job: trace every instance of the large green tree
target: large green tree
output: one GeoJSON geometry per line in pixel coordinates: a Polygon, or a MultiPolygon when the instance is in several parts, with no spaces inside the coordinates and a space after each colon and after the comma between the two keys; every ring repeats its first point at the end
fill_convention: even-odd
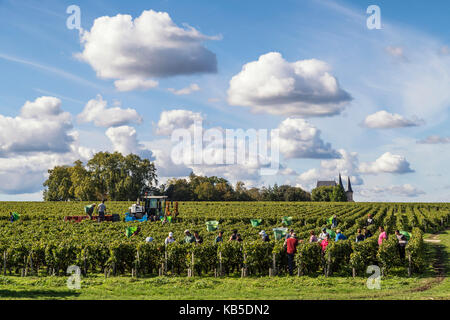
{"type": "Polygon", "coordinates": [[[44,200],[49,201],[83,200],[85,201],[107,199],[115,201],[136,199],[146,190],[157,184],[157,180],[156,169],[153,163],[146,159],[141,159],[139,156],[132,154],[125,156],[117,152],[113,153],[101,152],[96,154],[88,161],[85,167],[81,161],[76,161],[72,167],[65,166],[61,167],[56,167],[49,171],[49,177],[45,183],[44,200]]]}
{"type": "Polygon", "coordinates": [[[133,200],[141,195],[145,188],[151,187],[153,183],[157,184],[157,180],[156,169],[153,163],[146,159],[142,159],[138,156],[133,154],[124,157],[123,155],[117,152],[113,153],[101,152],[95,155],[87,164],[88,169],[91,173],[96,191],[97,197],[106,197],[111,200],[133,200]]]}
{"type": "Polygon", "coordinates": [[[344,189],[342,186],[338,185],[333,188],[333,191],[330,197],[330,200],[333,202],[345,202],[347,201],[347,197],[344,189]]]}
{"type": "Polygon", "coordinates": [[[72,182],[71,190],[70,191],[74,196],[76,200],[92,201],[97,199],[96,191],[93,178],[89,171],[88,171],[80,160],[78,160],[73,164],[75,165],[69,169],[71,174],[70,178],[72,182]]]}
{"type": "Polygon", "coordinates": [[[312,190],[311,196],[311,200],[313,201],[332,202],[343,202],[347,201],[346,195],[344,190],[341,186],[337,185],[339,186],[324,186],[318,187],[312,190]]]}
{"type": "Polygon", "coordinates": [[[74,199],[74,196],[72,191],[71,170],[69,166],[57,166],[52,169],[48,170],[49,177],[44,183],[45,189],[43,195],[45,201],[66,201],[74,199]]]}

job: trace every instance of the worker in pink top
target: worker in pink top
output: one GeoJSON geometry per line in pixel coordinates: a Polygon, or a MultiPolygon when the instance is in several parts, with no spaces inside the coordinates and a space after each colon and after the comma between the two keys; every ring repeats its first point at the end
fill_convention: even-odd
{"type": "Polygon", "coordinates": [[[383,241],[383,240],[387,239],[387,235],[383,227],[380,226],[379,228],[380,234],[378,238],[378,244],[381,245],[383,241]]]}
{"type": "Polygon", "coordinates": [[[320,245],[322,249],[322,252],[325,253],[327,247],[330,242],[330,236],[331,235],[327,234],[325,239],[320,242],[320,245]]]}

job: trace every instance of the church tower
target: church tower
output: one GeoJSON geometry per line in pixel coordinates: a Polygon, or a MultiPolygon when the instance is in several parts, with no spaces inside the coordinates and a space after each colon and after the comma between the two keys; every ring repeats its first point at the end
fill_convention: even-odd
{"type": "Polygon", "coordinates": [[[350,202],[354,202],[353,197],[353,191],[351,186],[350,177],[348,177],[347,192],[346,190],[347,201],[350,202]]]}
{"type": "Polygon", "coordinates": [[[342,179],[341,180],[341,175],[339,172],[339,186],[343,188],[341,189],[344,189],[345,190],[343,186],[342,179]]]}

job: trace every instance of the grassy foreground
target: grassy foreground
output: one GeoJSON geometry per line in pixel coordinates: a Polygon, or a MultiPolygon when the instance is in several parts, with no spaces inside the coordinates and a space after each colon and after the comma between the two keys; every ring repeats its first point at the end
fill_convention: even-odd
{"type": "Polygon", "coordinates": [[[335,277],[276,277],[223,278],[201,277],[194,278],[168,277],[139,278],[123,277],[110,278],[106,279],[102,276],[90,276],[82,279],[80,290],[71,290],[66,287],[67,277],[28,277],[0,276],[0,299],[75,299],[90,300],[113,299],[126,299],[139,300],[143,299],[158,300],[175,300],[182,299],[191,300],[274,299],[322,299],[326,300],[341,299],[450,299],[450,283],[448,279],[448,275],[450,268],[448,258],[450,247],[450,234],[448,230],[436,235],[427,235],[427,248],[430,259],[430,268],[423,276],[407,278],[393,275],[382,278],[380,290],[369,290],[366,286],[367,278],[335,277]]]}

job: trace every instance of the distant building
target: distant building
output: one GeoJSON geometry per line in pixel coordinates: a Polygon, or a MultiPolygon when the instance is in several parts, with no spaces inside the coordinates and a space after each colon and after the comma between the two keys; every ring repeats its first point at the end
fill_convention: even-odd
{"type": "Polygon", "coordinates": [[[316,188],[317,187],[330,186],[332,187],[337,186],[337,185],[335,181],[319,181],[318,180],[316,188]]]}
{"type": "MultiPolygon", "coordinates": [[[[341,174],[339,172],[339,181],[337,184],[334,180],[332,181],[317,181],[317,183],[316,187],[324,187],[322,186],[334,187],[338,185],[342,187],[345,191],[345,189],[342,182],[341,174]]],[[[351,186],[350,177],[348,177],[347,190],[345,192],[347,199],[348,202],[354,202],[353,197],[353,191],[351,186]]]]}

